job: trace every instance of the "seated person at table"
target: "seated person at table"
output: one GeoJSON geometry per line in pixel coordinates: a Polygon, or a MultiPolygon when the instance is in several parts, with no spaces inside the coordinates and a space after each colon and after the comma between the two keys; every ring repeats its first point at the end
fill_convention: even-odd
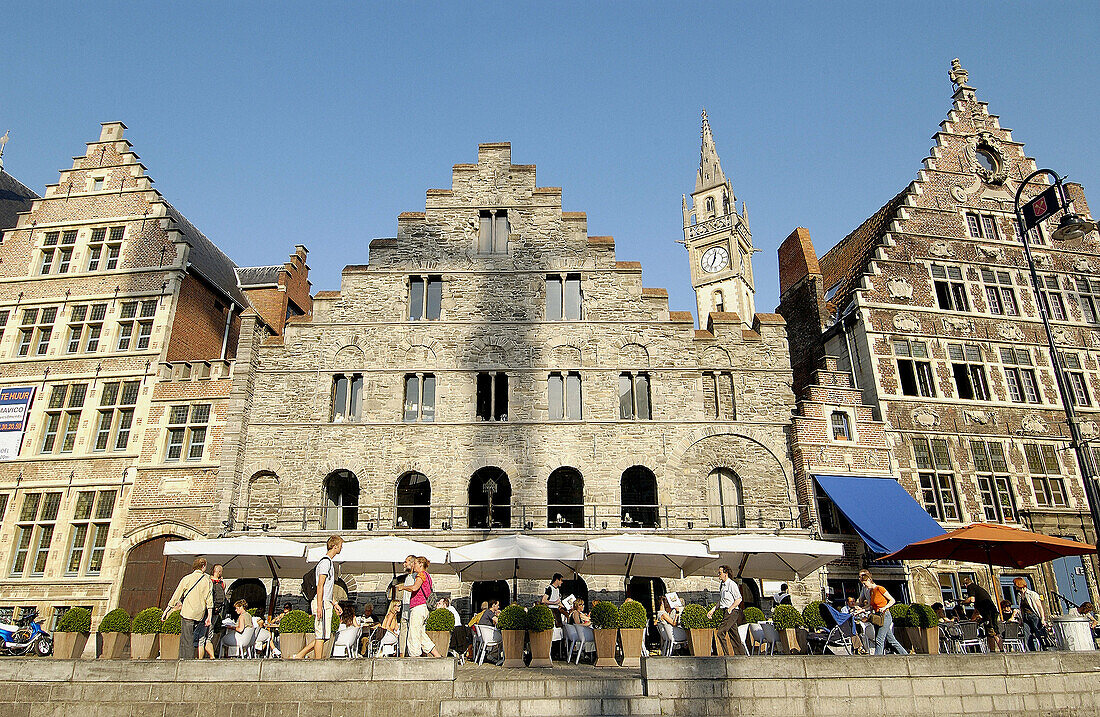
{"type": "Polygon", "coordinates": [[[457,609],[453,607],[450,599],[446,597],[438,599],[436,606],[437,609],[446,609],[452,613],[454,617],[456,626],[461,626],[463,623],[461,616],[457,609]]]}
{"type": "Polygon", "coordinates": [[[658,624],[662,621],[673,626],[679,626],[680,611],[670,605],[666,597],[662,595],[660,608],[657,613],[658,624]]]}
{"type": "Polygon", "coordinates": [[[482,616],[489,606],[489,601],[482,601],[480,607],[479,611],[475,613],[467,624],[471,626],[478,625],[482,616]]]}
{"type": "Polygon", "coordinates": [[[969,621],[970,619],[965,609],[961,602],[956,602],[951,610],[951,613],[956,621],[969,621]]]}
{"type": "Polygon", "coordinates": [[[252,617],[247,611],[248,604],[246,600],[242,599],[235,601],[233,606],[237,616],[236,624],[231,627],[227,626],[227,630],[222,639],[222,647],[234,646],[239,647],[243,647],[242,640],[243,634],[246,629],[252,627],[252,617]]]}
{"type": "Polygon", "coordinates": [[[942,623],[947,623],[954,622],[955,618],[947,614],[942,603],[936,602],[931,605],[931,609],[935,613],[942,623]]]}
{"type": "Polygon", "coordinates": [[[1019,610],[1006,600],[1001,600],[1000,605],[1000,617],[1003,622],[1021,622],[1021,618],[1019,610]]]}
{"type": "Polygon", "coordinates": [[[281,619],[293,609],[293,605],[289,602],[284,603],[282,612],[272,617],[267,623],[268,627],[277,628],[281,619]]]}
{"type": "Polygon", "coordinates": [[[572,624],[590,626],[591,622],[590,616],[585,611],[585,600],[576,598],[568,615],[568,622],[572,624]]]}
{"type": "Polygon", "coordinates": [[[853,646],[859,654],[867,654],[866,645],[874,646],[875,636],[875,629],[869,620],[869,613],[859,608],[855,596],[848,596],[844,606],[840,609],[841,613],[854,615],[853,622],[853,646]]]}
{"type": "Polygon", "coordinates": [[[1082,617],[1088,619],[1094,638],[1100,635],[1100,619],[1097,617],[1093,603],[1086,601],[1079,606],[1075,611],[1082,617]]]}
{"type": "Polygon", "coordinates": [[[487,609],[483,612],[481,617],[478,622],[479,625],[486,625],[495,626],[497,623],[497,619],[501,610],[499,600],[493,600],[487,609]]]}

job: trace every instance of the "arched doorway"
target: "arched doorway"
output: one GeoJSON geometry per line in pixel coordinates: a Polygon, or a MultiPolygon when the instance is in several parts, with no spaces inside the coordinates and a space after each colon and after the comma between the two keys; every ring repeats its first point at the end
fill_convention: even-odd
{"type": "Polygon", "coordinates": [[[431,483],[424,474],[414,471],[403,474],[397,481],[395,498],[396,502],[395,527],[401,528],[426,529],[430,527],[431,483]]]}
{"type": "Polygon", "coordinates": [[[708,500],[710,507],[711,520],[712,526],[741,528],[745,526],[745,512],[742,485],[740,478],[736,473],[727,468],[717,468],[710,473],[707,480],[708,500]]]}
{"type": "Polygon", "coordinates": [[[585,601],[585,612],[591,612],[591,606],[588,587],[584,579],[580,577],[575,577],[577,578],[564,580],[560,589],[560,593],[563,598],[572,595],[577,598],[585,601]]]}
{"type": "Polygon", "coordinates": [[[491,602],[495,600],[499,600],[502,608],[511,603],[511,592],[508,581],[502,580],[496,581],[478,581],[473,583],[471,587],[471,608],[468,618],[481,611],[482,602],[491,602]]]}
{"type": "Polygon", "coordinates": [[[359,482],[355,474],[348,470],[342,469],[331,472],[325,479],[323,484],[325,504],[324,530],[356,530],[358,514],[359,482]]]}
{"type": "Polygon", "coordinates": [[[743,577],[737,580],[742,595],[743,603],[743,608],[752,607],[761,608],[761,590],[759,584],[755,579],[743,577]]]}
{"type": "Polygon", "coordinates": [[[656,631],[654,622],[656,613],[660,608],[660,600],[666,593],[666,586],[661,578],[639,576],[631,578],[627,588],[627,597],[637,601],[643,605],[647,614],[646,642],[648,646],[659,642],[659,636],[656,631]]]}
{"type": "Polygon", "coordinates": [[[469,507],[468,522],[469,527],[483,529],[511,527],[511,519],[510,503],[512,491],[507,474],[499,468],[490,466],[479,469],[471,477],[468,490],[468,503],[469,507]]]}
{"type": "Polygon", "coordinates": [[[547,528],[584,528],[584,482],[581,473],[572,467],[560,467],[551,473],[547,482],[547,528]]]}
{"type": "Polygon", "coordinates": [[[643,466],[638,465],[628,468],[621,476],[621,509],[622,513],[621,526],[626,527],[654,528],[659,527],[657,482],[653,471],[643,466]]]}
{"type": "Polygon", "coordinates": [[[172,594],[181,578],[191,572],[191,565],[165,556],[163,552],[165,543],[182,538],[167,535],[146,540],[136,545],[128,552],[120,592],[119,606],[132,615],[149,606],[164,606],[172,594]]]}
{"type": "Polygon", "coordinates": [[[231,608],[232,604],[238,600],[243,599],[247,601],[249,609],[258,608],[262,613],[266,611],[268,607],[266,603],[267,597],[267,591],[264,585],[258,578],[242,578],[234,581],[227,592],[227,602],[226,613],[235,617],[235,613],[231,608]]]}

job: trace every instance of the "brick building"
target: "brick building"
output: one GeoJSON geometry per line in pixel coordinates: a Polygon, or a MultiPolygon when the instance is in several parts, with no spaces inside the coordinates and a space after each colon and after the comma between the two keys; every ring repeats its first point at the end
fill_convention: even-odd
{"type": "MultiPolygon", "coordinates": [[[[227,430],[217,514],[229,516],[231,534],[276,534],[317,543],[332,531],[351,537],[397,533],[446,548],[516,530],[574,542],[631,529],[696,538],[742,530],[805,532],[795,498],[786,437],[793,405],[784,321],[774,314],[739,315],[734,308],[752,310],[751,235],[719,165],[708,121],[704,120],[700,169],[691,212],[685,198],[685,243],[703,309],[698,330],[689,312],[670,311],[666,290],[644,287],[639,263],[618,260],[612,237],[588,236],[585,213],[562,211],[561,188],[537,186],[534,166],[513,164],[508,143],[481,144],[475,164],[455,164],[450,189],[428,189],[425,211],[401,213],[395,237],[372,240],[367,264],[346,266],[339,291],[319,291],[310,314],[290,317],[280,335],[262,325],[263,309],[244,314],[231,395],[233,423],[227,430]],[[717,291],[729,297],[705,311],[717,291]]],[[[349,592],[376,593],[390,577],[345,576],[349,592]]],[[[663,584],[638,575],[628,588],[647,601],[663,584]]],[[[586,588],[621,595],[623,580],[592,576],[586,588]]],[[[441,575],[436,588],[466,598],[472,588],[441,575]]],[[[477,601],[505,586],[474,584],[471,595],[477,601]]],[[[714,586],[709,578],[676,583],[682,591],[714,586]]],[[[522,593],[542,587],[521,583],[522,593]]]]}
{"type": "MultiPolygon", "coordinates": [[[[39,198],[5,173],[0,179],[0,388],[29,387],[35,392],[16,456],[0,465],[0,620],[17,608],[36,608],[52,622],[70,605],[90,606],[94,623],[118,603],[132,611],[162,601],[185,565],[165,562],[161,552],[166,539],[206,535],[221,520],[212,510],[241,319],[252,295],[263,297],[264,324],[277,333],[283,322],[268,284],[241,289],[233,262],[159,194],[124,135],[123,123],[103,123],[101,133],[39,198]]],[[[304,265],[305,251],[299,248],[290,265],[304,265]]],[[[276,272],[274,293],[291,272],[276,272]]],[[[308,311],[308,301],[299,300],[295,311],[308,311]]]]}
{"type": "MultiPolygon", "coordinates": [[[[955,87],[950,110],[916,179],[818,260],[808,232],[798,229],[780,248],[781,304],[778,310],[788,321],[796,395],[812,395],[820,389],[812,374],[825,356],[837,357],[838,368],[850,376],[873,420],[885,423],[886,440],[874,449],[889,448],[889,460],[876,467],[893,476],[947,529],[975,521],[999,522],[1075,539],[1094,539],[1074,453],[1068,449],[1068,432],[1013,213],[1015,189],[1037,165],[978,97],[956,60],[950,74],[955,87]]],[[[1086,436],[1097,436],[1099,333],[1096,231],[1079,241],[1055,243],[1046,225],[1028,237],[1042,277],[1059,350],[1063,353],[1086,436]]],[[[1018,573],[1031,580],[1055,611],[1065,609],[1056,592],[1078,602],[1096,596],[1096,562],[1074,558],[1055,562],[1040,571],[1003,571],[1002,586],[1018,573]]],[[[958,596],[961,573],[976,573],[988,585],[987,571],[978,566],[946,564],[909,567],[914,596],[928,600],[958,596]]],[[[1089,212],[1080,186],[1069,185],[1077,213],[1089,212]]],[[[1024,191],[1027,198],[1046,187],[1038,184],[1024,191]]],[[[808,445],[795,447],[795,455],[811,453],[808,445]]],[[[805,482],[800,491],[817,489],[805,482]]]]}

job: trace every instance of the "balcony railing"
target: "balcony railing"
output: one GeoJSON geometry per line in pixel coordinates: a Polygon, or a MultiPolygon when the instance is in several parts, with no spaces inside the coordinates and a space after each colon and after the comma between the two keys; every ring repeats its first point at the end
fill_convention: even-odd
{"type": "Polygon", "coordinates": [[[270,531],[275,532],[433,530],[560,530],[621,532],[625,530],[667,530],[671,531],[718,530],[773,531],[793,528],[812,529],[809,506],[793,504],[656,505],[585,504],[581,505],[401,505],[388,504],[348,506],[232,506],[226,524],[227,532],[270,531]]]}

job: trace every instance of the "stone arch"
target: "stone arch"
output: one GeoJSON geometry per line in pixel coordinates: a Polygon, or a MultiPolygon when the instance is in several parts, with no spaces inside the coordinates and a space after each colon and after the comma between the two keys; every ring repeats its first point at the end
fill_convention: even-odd
{"type": "Polygon", "coordinates": [[[394,490],[395,510],[395,523],[397,528],[425,529],[430,528],[431,482],[426,474],[418,471],[409,471],[399,475],[395,482],[394,490]]]}
{"type": "Polygon", "coordinates": [[[508,474],[498,466],[485,466],[470,475],[468,487],[468,526],[473,529],[490,529],[494,527],[511,528],[511,506],[513,490],[508,474]],[[496,487],[491,510],[488,504],[488,494],[484,487],[487,480],[492,480],[496,487]]]}
{"type": "Polygon", "coordinates": [[[618,349],[617,356],[617,368],[644,368],[649,366],[650,358],[648,349],[644,345],[637,343],[627,343],[618,349]]]}
{"type": "Polygon", "coordinates": [[[582,349],[577,346],[569,344],[562,344],[547,348],[547,357],[548,365],[556,368],[582,366],[583,354],[582,349]]]}
{"type": "Polygon", "coordinates": [[[122,579],[119,584],[118,605],[132,614],[152,605],[165,605],[180,580],[191,571],[191,565],[164,555],[164,543],[182,538],[165,525],[149,529],[145,537],[131,541],[126,551],[122,579]]]}
{"type": "Polygon", "coordinates": [[[408,347],[405,352],[404,362],[407,367],[428,367],[435,368],[437,365],[437,354],[433,347],[427,344],[416,344],[408,347]]]}
{"type": "Polygon", "coordinates": [[[144,525],[127,534],[121,547],[122,551],[129,551],[138,544],[152,538],[162,535],[191,540],[207,537],[205,533],[191,526],[175,521],[159,521],[144,525]]]}
{"type": "Polygon", "coordinates": [[[322,483],[322,489],[325,511],[323,526],[325,530],[353,530],[357,528],[359,502],[361,491],[361,485],[358,477],[353,471],[346,469],[338,469],[327,474],[322,483]]]}
{"type": "Polygon", "coordinates": [[[330,367],[335,370],[362,369],[366,364],[366,359],[364,351],[355,343],[342,346],[335,351],[330,362],[330,367]]]}
{"type": "Polygon", "coordinates": [[[732,365],[730,354],[726,349],[716,346],[712,346],[705,349],[701,354],[699,358],[699,364],[704,367],[713,368],[726,368],[732,365]]]}
{"type": "Polygon", "coordinates": [[[624,528],[640,527],[645,528],[660,527],[658,511],[659,499],[659,488],[655,473],[647,466],[636,464],[627,468],[621,475],[620,484],[621,524],[624,528]]]}
{"type": "Polygon", "coordinates": [[[546,483],[547,527],[576,529],[584,527],[584,479],[580,471],[573,466],[563,465],[550,473],[546,483]]]}
{"type": "Polygon", "coordinates": [[[509,357],[514,355],[519,346],[515,340],[498,336],[489,335],[474,338],[467,343],[464,354],[468,363],[481,367],[498,366],[507,365],[509,357]]]}

